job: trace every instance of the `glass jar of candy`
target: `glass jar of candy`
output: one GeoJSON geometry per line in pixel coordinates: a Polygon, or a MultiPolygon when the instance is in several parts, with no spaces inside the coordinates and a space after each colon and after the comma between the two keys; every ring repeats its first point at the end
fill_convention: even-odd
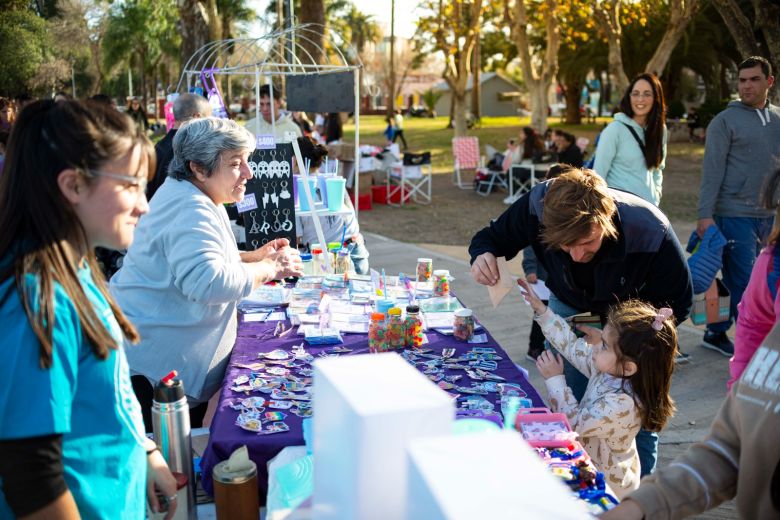
{"type": "Polygon", "coordinates": [[[460,341],[468,341],[474,338],[474,323],[473,312],[469,309],[460,309],[455,311],[453,336],[460,341]]]}
{"type": "Polygon", "coordinates": [[[432,259],[428,258],[418,258],[417,263],[417,269],[416,274],[418,283],[426,283],[430,281],[433,273],[432,266],[433,268],[432,259]]]}
{"type": "Polygon", "coordinates": [[[369,325],[368,337],[369,349],[369,353],[374,353],[385,352],[388,347],[386,334],[387,330],[385,319],[385,315],[382,313],[372,313],[369,325]]]}
{"type": "Polygon", "coordinates": [[[393,349],[398,349],[403,347],[404,343],[404,323],[401,316],[401,309],[397,307],[394,307],[388,310],[386,339],[387,337],[388,348],[393,349]]]}
{"type": "Polygon", "coordinates": [[[450,292],[450,284],[449,286],[450,278],[450,274],[448,270],[437,270],[433,272],[433,282],[434,286],[433,288],[434,296],[449,296],[450,292]]]}
{"type": "Polygon", "coordinates": [[[419,312],[419,306],[415,305],[409,305],[406,309],[406,315],[404,327],[405,331],[405,345],[419,350],[422,346],[423,340],[422,323],[419,312]]]}
{"type": "Polygon", "coordinates": [[[340,249],[336,254],[334,266],[334,274],[343,274],[351,272],[353,270],[352,266],[352,262],[349,253],[346,249],[340,249]]]}

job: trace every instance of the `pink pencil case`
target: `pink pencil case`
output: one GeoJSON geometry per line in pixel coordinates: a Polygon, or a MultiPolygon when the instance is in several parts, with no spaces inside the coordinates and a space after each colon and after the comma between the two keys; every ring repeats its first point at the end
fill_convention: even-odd
{"type": "Polygon", "coordinates": [[[523,409],[516,419],[515,427],[532,447],[568,447],[578,435],[572,431],[565,414],[552,412],[547,408],[537,408],[523,409]]]}

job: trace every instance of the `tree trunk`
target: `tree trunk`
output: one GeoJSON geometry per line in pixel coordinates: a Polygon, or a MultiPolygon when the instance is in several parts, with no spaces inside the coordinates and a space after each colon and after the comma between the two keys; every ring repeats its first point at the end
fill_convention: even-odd
{"type": "Polygon", "coordinates": [[[182,39],[181,50],[181,60],[182,68],[185,68],[189,60],[198,49],[205,45],[208,41],[209,28],[204,16],[205,12],[200,5],[199,0],[177,0],[177,5],[180,17],[180,22],[179,26],[182,39]]]}
{"type": "Polygon", "coordinates": [[[450,105],[449,120],[446,128],[454,128],[455,106],[455,97],[451,90],[450,95],[450,105]]]}
{"type": "Polygon", "coordinates": [[[570,80],[564,86],[564,94],[566,102],[566,108],[565,123],[577,125],[581,124],[581,115],[579,103],[583,84],[582,79],[570,80]]]}
{"type": "Polygon", "coordinates": [[[457,93],[453,91],[452,95],[454,111],[453,117],[454,125],[454,137],[459,137],[467,135],[466,109],[466,97],[465,92],[457,93]]]}
{"type": "Polygon", "coordinates": [[[663,73],[670,57],[680,39],[684,33],[687,26],[693,17],[697,8],[698,0],[672,0],[670,19],[665,32],[655,52],[645,68],[646,72],[653,73],[660,77],[663,73]]]}
{"type": "Polygon", "coordinates": [[[306,39],[301,39],[296,43],[306,51],[300,57],[305,64],[309,59],[308,55],[311,55],[311,59],[318,64],[323,64],[325,59],[324,52],[324,30],[325,22],[324,0],[301,0],[300,4],[301,8],[298,14],[300,24],[318,24],[305,33],[306,39]]]}
{"type": "Polygon", "coordinates": [[[472,68],[472,79],[471,102],[471,112],[476,121],[481,120],[481,72],[480,39],[476,38],[472,57],[473,61],[472,68]]]}
{"type": "Polygon", "coordinates": [[[617,88],[619,92],[623,92],[629,87],[629,79],[624,70],[624,66],[622,60],[622,44],[620,34],[616,35],[610,35],[608,38],[608,65],[609,73],[613,78],[613,85],[617,88]]]}
{"type": "Polygon", "coordinates": [[[538,134],[543,135],[547,128],[548,102],[547,94],[550,86],[550,82],[534,81],[526,82],[530,95],[532,108],[531,119],[531,126],[536,130],[538,134]]]}
{"type": "MultiPolygon", "coordinates": [[[[777,71],[780,69],[780,5],[770,3],[764,0],[753,0],[756,17],[757,26],[760,27],[763,33],[768,53],[767,57],[772,65],[772,69],[777,82],[777,80],[780,76],[777,71]]],[[[772,89],[770,89],[769,96],[774,104],[780,103],[780,89],[777,85],[772,89]]]]}
{"type": "Polygon", "coordinates": [[[757,46],[751,23],[742,11],[735,0],[711,0],[714,6],[721,16],[737,46],[739,53],[744,57],[758,54],[758,46],[757,46]]]}

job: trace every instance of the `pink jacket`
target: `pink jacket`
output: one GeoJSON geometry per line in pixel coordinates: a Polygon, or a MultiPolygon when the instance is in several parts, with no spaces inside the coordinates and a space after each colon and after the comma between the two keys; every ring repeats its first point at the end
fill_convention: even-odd
{"type": "Polygon", "coordinates": [[[768,286],[767,277],[772,268],[774,246],[769,246],[762,251],[755,262],[748,285],[738,306],[738,315],[735,338],[735,352],[730,361],[730,373],[731,377],[727,384],[729,389],[740,376],[750,361],[753,355],[774,325],[776,320],[780,315],[780,297],[773,300],[768,286]]]}

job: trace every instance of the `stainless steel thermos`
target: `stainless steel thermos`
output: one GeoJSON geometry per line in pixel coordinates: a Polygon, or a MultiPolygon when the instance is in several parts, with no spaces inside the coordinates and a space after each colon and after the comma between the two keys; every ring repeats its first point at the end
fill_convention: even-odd
{"type": "Polygon", "coordinates": [[[154,438],[171,471],[187,476],[186,500],[182,500],[183,492],[179,492],[176,518],[198,519],[195,500],[195,482],[193,466],[189,409],[183,386],[182,381],[174,378],[176,374],[173,372],[164,378],[155,386],[152,410],[152,421],[154,438]],[[180,515],[186,511],[186,516],[180,515]]]}

